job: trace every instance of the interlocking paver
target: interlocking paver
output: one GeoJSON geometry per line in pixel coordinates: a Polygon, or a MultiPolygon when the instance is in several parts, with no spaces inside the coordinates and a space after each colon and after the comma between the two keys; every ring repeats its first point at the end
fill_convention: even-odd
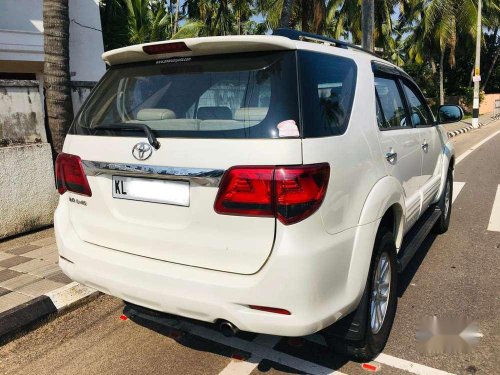
{"type": "Polygon", "coordinates": [[[19,305],[23,303],[27,302],[33,298],[33,297],[20,293],[15,292],[11,292],[0,297],[0,312],[3,312],[19,305]]]}
{"type": "Polygon", "coordinates": [[[2,282],[0,282],[0,287],[11,290],[15,290],[38,281],[42,279],[33,275],[26,274],[22,274],[18,276],[2,282]]]}
{"type": "Polygon", "coordinates": [[[31,245],[33,244],[29,244],[27,245],[26,245],[11,249],[7,250],[6,253],[8,253],[16,255],[22,255],[29,252],[39,248],[41,246],[31,245]]]}
{"type": "Polygon", "coordinates": [[[0,267],[7,268],[9,268],[14,267],[31,260],[31,258],[28,258],[20,256],[14,255],[13,257],[0,261],[0,267]]]}
{"type": "Polygon", "coordinates": [[[44,246],[46,247],[41,247],[27,253],[23,254],[23,256],[31,258],[36,258],[40,259],[45,260],[50,257],[51,259],[53,259],[53,255],[52,258],[51,255],[56,254],[58,258],[58,255],[57,250],[55,247],[51,246],[44,246]]]}
{"type": "Polygon", "coordinates": [[[0,271],[0,283],[22,275],[21,273],[11,270],[8,269],[0,271]]]}
{"type": "Polygon", "coordinates": [[[72,282],[72,280],[61,271],[53,275],[46,277],[49,279],[54,281],[59,282],[66,284],[68,284],[72,282]]]}
{"type": "Polygon", "coordinates": [[[16,292],[22,293],[28,295],[32,297],[37,297],[43,295],[43,294],[56,289],[65,285],[66,284],[47,279],[41,279],[41,280],[25,286],[16,290],[16,292]]]}
{"type": "Polygon", "coordinates": [[[55,237],[51,236],[49,237],[44,238],[34,241],[33,240],[30,244],[36,245],[39,246],[45,246],[53,244],[56,242],[55,237]]]}
{"type": "Polygon", "coordinates": [[[1,261],[14,257],[15,255],[3,252],[0,251],[0,261],[1,261]]]}
{"type": "Polygon", "coordinates": [[[6,289],[0,287],[0,296],[2,296],[11,292],[10,290],[6,289]]]}
{"type": "Polygon", "coordinates": [[[38,259],[33,259],[29,258],[29,261],[23,263],[13,267],[10,267],[10,269],[18,272],[29,273],[33,273],[31,272],[42,268],[45,266],[51,266],[52,264],[44,260],[38,259]]]}

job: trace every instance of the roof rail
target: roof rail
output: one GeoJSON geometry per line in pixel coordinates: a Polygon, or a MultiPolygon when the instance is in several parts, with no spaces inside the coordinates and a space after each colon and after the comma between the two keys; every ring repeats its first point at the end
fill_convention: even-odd
{"type": "Polygon", "coordinates": [[[353,44],[343,41],[331,38],[316,34],[299,31],[292,29],[282,28],[274,30],[272,35],[286,37],[293,40],[306,41],[329,44],[333,46],[345,49],[352,49],[362,51],[377,57],[381,57],[375,53],[353,44]]]}

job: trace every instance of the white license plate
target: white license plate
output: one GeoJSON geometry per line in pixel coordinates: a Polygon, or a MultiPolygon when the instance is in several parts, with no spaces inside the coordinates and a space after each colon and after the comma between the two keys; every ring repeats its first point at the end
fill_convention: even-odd
{"type": "Polygon", "coordinates": [[[152,179],[127,177],[121,176],[112,176],[112,194],[113,198],[124,199],[148,202],[169,204],[183,206],[189,206],[190,202],[190,187],[189,182],[183,181],[172,181],[152,179]]]}

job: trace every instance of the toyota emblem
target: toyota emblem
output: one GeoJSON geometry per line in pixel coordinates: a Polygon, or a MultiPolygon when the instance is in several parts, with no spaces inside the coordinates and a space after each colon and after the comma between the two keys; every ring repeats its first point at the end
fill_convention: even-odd
{"type": "Polygon", "coordinates": [[[149,144],[144,142],[140,142],[135,145],[132,150],[132,154],[136,160],[145,160],[149,158],[152,154],[152,146],[149,144]]]}

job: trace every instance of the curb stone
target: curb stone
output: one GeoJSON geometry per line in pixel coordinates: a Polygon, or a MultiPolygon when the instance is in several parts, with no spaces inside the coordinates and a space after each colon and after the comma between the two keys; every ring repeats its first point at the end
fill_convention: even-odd
{"type": "MultiPolygon", "coordinates": [[[[449,138],[452,138],[460,134],[462,134],[470,131],[474,129],[475,128],[471,125],[470,125],[468,126],[467,126],[457,130],[451,131],[447,133],[449,138]]],[[[479,127],[484,126],[481,124],[479,124],[479,127]]]]}
{"type": "Polygon", "coordinates": [[[63,311],[85,299],[90,299],[98,296],[99,292],[91,288],[82,285],[76,282],[73,282],[69,284],[38,297],[4,312],[0,313],[0,343],[4,343],[17,332],[51,315],[59,313],[63,311]]]}

